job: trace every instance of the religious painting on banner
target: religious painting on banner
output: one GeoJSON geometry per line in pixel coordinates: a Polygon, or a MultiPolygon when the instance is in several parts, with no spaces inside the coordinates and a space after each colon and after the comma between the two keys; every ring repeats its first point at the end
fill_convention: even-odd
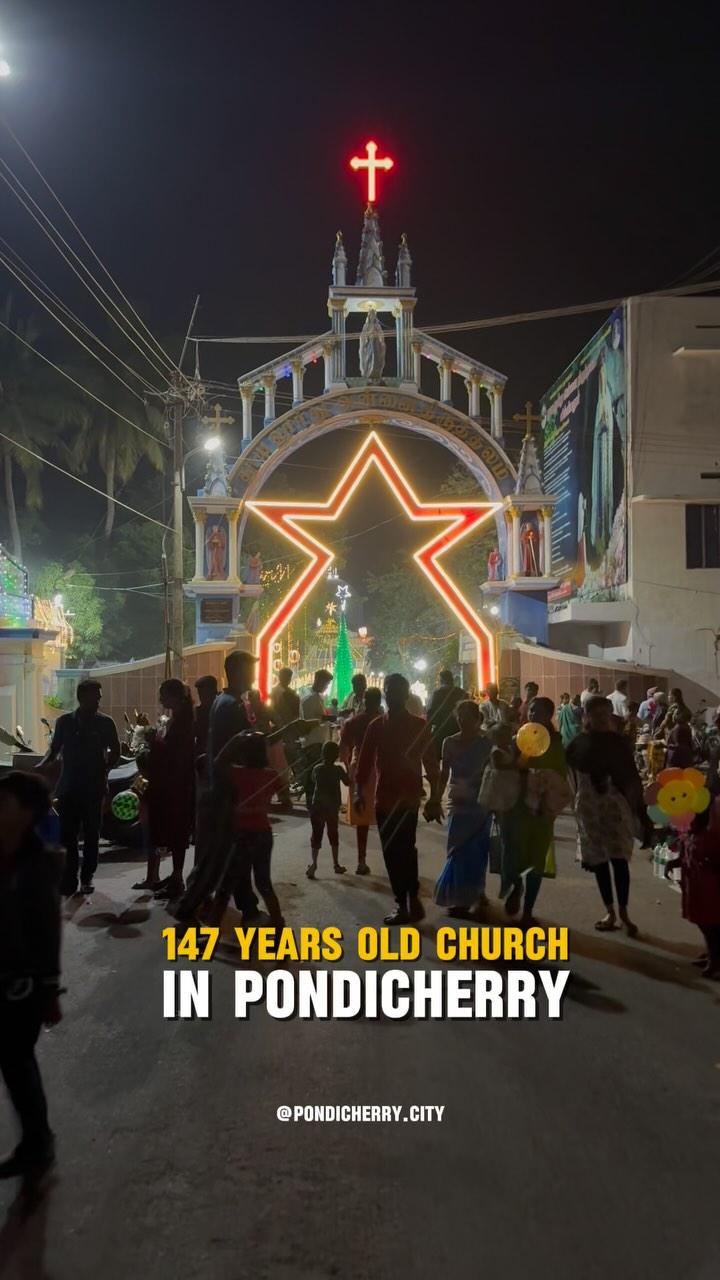
{"type": "Polygon", "coordinates": [[[561,583],[547,598],[550,604],[574,597],[598,601],[616,599],[620,588],[627,580],[627,434],[624,312],[619,307],[542,399],[545,491],[559,498],[553,514],[553,575],[561,583]]]}

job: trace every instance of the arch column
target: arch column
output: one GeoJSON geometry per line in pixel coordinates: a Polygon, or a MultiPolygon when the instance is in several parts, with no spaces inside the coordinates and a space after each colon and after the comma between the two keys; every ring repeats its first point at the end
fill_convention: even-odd
{"type": "Polygon", "coordinates": [[[453,365],[451,360],[447,359],[443,359],[439,362],[438,367],[440,378],[440,398],[442,402],[448,404],[452,403],[452,377],[453,365]]]}
{"type": "Polygon", "coordinates": [[[268,426],[275,420],[275,394],[276,382],[273,374],[268,374],[261,379],[264,390],[265,400],[265,406],[264,425],[268,426]]]}
{"type": "Polygon", "coordinates": [[[421,378],[422,344],[418,341],[413,341],[411,345],[413,358],[413,380],[417,388],[420,389],[421,378]]]}
{"type": "Polygon", "coordinates": [[[543,523],[543,555],[542,572],[545,577],[552,577],[552,527],[551,523],[553,511],[553,507],[542,507],[541,512],[543,523]]]}
{"type": "Polygon", "coordinates": [[[491,434],[494,439],[501,442],[503,438],[502,388],[495,386],[488,391],[491,403],[491,434]]]}
{"type": "Polygon", "coordinates": [[[242,445],[243,448],[252,441],[252,410],[254,395],[254,387],[248,383],[241,383],[239,387],[242,403],[243,428],[242,445]]]}
{"type": "Polygon", "coordinates": [[[468,392],[468,413],[470,417],[476,420],[480,418],[480,401],[481,381],[479,375],[473,373],[466,381],[465,385],[468,392]]]}
{"type": "Polygon", "coordinates": [[[200,579],[205,577],[205,523],[207,513],[205,509],[197,508],[193,512],[195,524],[195,577],[200,579]]]}
{"type": "Polygon", "coordinates": [[[301,360],[293,360],[291,363],[293,395],[293,407],[300,405],[304,400],[303,386],[304,368],[301,360]]]}
{"type": "Polygon", "coordinates": [[[234,511],[228,512],[228,564],[228,581],[234,581],[239,579],[238,568],[239,549],[238,542],[238,525],[240,513],[239,508],[234,511]]]}
{"type": "Polygon", "coordinates": [[[328,309],[331,319],[331,326],[335,340],[332,353],[332,372],[331,379],[333,383],[344,382],[346,375],[346,300],[334,298],[330,300],[328,309]]]}
{"type": "Polygon", "coordinates": [[[511,522],[510,537],[508,543],[510,563],[508,567],[509,571],[506,576],[510,578],[519,576],[521,563],[520,546],[520,517],[521,513],[519,508],[510,506],[507,511],[508,516],[511,522]]]}
{"type": "Polygon", "coordinates": [[[326,393],[332,390],[333,366],[333,344],[327,342],[323,347],[324,375],[324,392],[326,393]]]}

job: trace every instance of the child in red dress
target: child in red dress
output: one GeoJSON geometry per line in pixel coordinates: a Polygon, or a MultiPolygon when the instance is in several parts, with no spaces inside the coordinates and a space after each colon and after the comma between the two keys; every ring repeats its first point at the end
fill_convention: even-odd
{"type": "Polygon", "coordinates": [[[258,893],[264,900],[272,925],[279,928],[285,925],[279,902],[271,881],[270,871],[273,839],[268,812],[273,795],[282,790],[285,781],[277,771],[268,767],[266,739],[261,733],[243,733],[232,739],[218,756],[216,771],[225,770],[233,793],[233,824],[235,843],[213,902],[212,921],[221,921],[232,894],[241,900],[243,888],[249,885],[251,874],[258,893]]]}

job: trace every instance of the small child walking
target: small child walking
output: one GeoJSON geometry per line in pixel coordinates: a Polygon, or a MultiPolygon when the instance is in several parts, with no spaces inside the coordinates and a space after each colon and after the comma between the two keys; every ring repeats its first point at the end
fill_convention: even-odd
{"type": "Polygon", "coordinates": [[[350,778],[345,768],[337,763],[339,755],[339,745],[334,742],[326,742],[322,748],[322,761],[313,768],[309,800],[309,808],[311,824],[311,861],[305,872],[309,879],[315,878],[320,847],[326,828],[332,854],[334,873],[344,874],[347,868],[339,863],[339,830],[338,821],[341,804],[340,782],[350,785],[350,778]]]}
{"type": "Polygon", "coordinates": [[[250,732],[238,735],[230,741],[217,758],[216,771],[226,770],[233,796],[233,817],[234,845],[213,902],[212,921],[219,923],[224,915],[231,896],[235,895],[236,901],[242,901],[253,878],[257,892],[263,899],[273,926],[281,928],[284,922],[279,902],[271,881],[271,859],[273,840],[268,811],[273,795],[281,792],[285,781],[277,771],[268,767],[267,743],[263,734],[250,732]]]}

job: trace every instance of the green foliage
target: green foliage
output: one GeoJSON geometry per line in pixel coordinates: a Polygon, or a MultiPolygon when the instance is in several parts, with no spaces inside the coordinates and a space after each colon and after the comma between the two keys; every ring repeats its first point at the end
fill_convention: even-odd
{"type": "Polygon", "coordinates": [[[49,562],[38,572],[31,577],[31,590],[34,595],[51,599],[57,594],[62,594],[64,607],[74,631],[73,643],[68,655],[69,665],[92,666],[103,653],[103,629],[104,607],[94,578],[76,561],[66,565],[56,562],[49,562]]]}

